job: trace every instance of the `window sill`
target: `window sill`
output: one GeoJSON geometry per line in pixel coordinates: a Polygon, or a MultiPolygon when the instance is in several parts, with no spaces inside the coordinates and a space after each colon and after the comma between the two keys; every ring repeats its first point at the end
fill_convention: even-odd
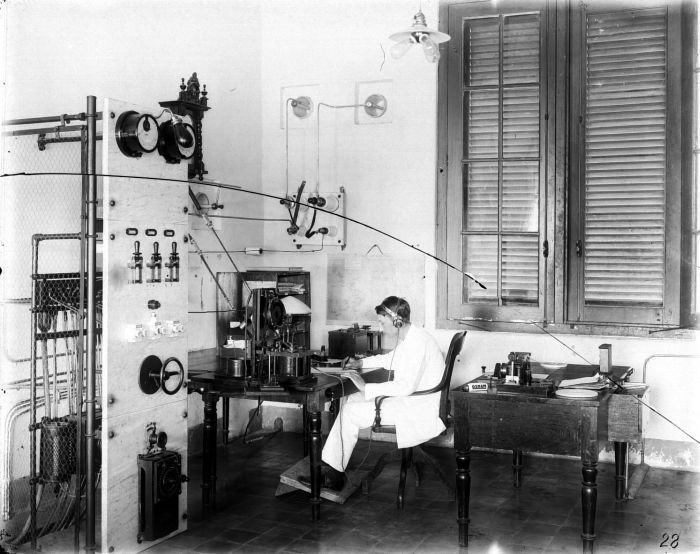
{"type": "Polygon", "coordinates": [[[696,327],[681,328],[673,327],[668,328],[647,326],[612,324],[608,325],[579,323],[549,323],[545,326],[542,322],[516,322],[494,321],[475,319],[439,319],[438,324],[439,328],[456,329],[470,329],[491,332],[501,332],[541,334],[545,331],[549,333],[589,336],[597,335],[608,336],[635,337],[653,339],[697,340],[700,336],[700,328],[696,327]]]}

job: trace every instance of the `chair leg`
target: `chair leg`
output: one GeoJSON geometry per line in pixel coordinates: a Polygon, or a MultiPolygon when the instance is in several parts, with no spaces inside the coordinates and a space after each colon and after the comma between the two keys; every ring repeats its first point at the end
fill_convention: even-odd
{"type": "Polygon", "coordinates": [[[362,488],[363,494],[369,494],[372,483],[380,474],[388,463],[397,459],[398,450],[394,450],[381,455],[373,468],[365,477],[362,481],[362,488]]]}
{"type": "Polygon", "coordinates": [[[432,456],[420,446],[418,445],[416,454],[420,457],[425,464],[432,468],[432,469],[437,475],[439,479],[447,489],[451,499],[455,499],[455,489],[453,480],[447,479],[442,467],[433,456],[432,456]]]}
{"type": "Polygon", "coordinates": [[[397,508],[402,511],[404,507],[404,498],[406,478],[409,467],[412,465],[413,452],[413,448],[405,448],[401,449],[402,455],[402,461],[397,498],[397,508]]]}

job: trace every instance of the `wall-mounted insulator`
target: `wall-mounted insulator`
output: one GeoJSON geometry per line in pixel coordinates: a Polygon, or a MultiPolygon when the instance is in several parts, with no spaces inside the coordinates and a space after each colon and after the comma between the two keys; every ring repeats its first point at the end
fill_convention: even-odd
{"type": "Polygon", "coordinates": [[[339,200],[338,196],[334,195],[322,195],[318,196],[309,196],[307,203],[313,206],[315,206],[329,212],[335,212],[339,207],[339,200]]]}
{"type": "Polygon", "coordinates": [[[153,252],[151,255],[150,262],[146,265],[151,271],[151,278],[147,281],[155,283],[161,281],[162,258],[159,252],[159,244],[157,241],[153,243],[153,252]]]}
{"type": "Polygon", "coordinates": [[[180,264],[179,255],[177,251],[177,242],[173,241],[172,244],[172,249],[171,253],[169,257],[169,261],[164,264],[167,270],[165,281],[168,282],[179,282],[179,266],[180,264]]]}
{"type": "Polygon", "coordinates": [[[134,251],[131,260],[127,265],[129,270],[130,270],[129,283],[137,284],[142,283],[143,257],[140,251],[140,241],[134,241],[134,251]]]}

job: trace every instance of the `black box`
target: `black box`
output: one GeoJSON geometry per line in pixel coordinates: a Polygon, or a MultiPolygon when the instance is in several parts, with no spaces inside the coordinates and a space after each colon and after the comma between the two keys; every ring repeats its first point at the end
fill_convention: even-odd
{"type": "Polygon", "coordinates": [[[159,452],[138,456],[139,480],[139,536],[141,540],[152,541],[165,536],[177,530],[179,526],[179,496],[182,489],[181,456],[176,452],[163,450],[159,452]]]}
{"type": "Polygon", "coordinates": [[[352,356],[363,355],[361,356],[380,354],[382,350],[381,339],[381,333],[377,331],[373,331],[368,328],[352,327],[351,328],[329,331],[329,357],[339,359],[348,356],[352,356]]]}

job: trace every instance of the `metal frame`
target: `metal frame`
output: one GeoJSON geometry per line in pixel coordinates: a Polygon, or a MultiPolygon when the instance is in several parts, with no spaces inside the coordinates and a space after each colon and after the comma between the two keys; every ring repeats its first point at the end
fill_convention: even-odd
{"type": "MultiPolygon", "coordinates": [[[[83,399],[82,378],[86,370],[86,427],[84,431],[86,455],[86,468],[82,467],[83,430],[82,425],[83,412],[79,401],[76,436],[76,486],[86,473],[86,517],[85,548],[87,552],[95,551],[95,492],[96,476],[93,470],[95,458],[95,401],[97,312],[96,292],[97,288],[96,251],[97,225],[96,211],[97,203],[96,142],[102,138],[96,131],[96,121],[102,119],[102,113],[96,110],[96,96],[87,96],[87,112],[44,117],[9,120],[2,122],[4,126],[32,125],[58,122],[59,126],[1,131],[4,136],[39,135],[38,146],[41,150],[47,143],[81,141],[82,204],[81,209],[81,232],[76,235],[61,235],[62,238],[76,238],[80,240],[80,295],[77,334],[86,336],[85,353],[82,340],[77,341],[78,372],[77,387],[78,399],[83,399]],[[81,131],[81,138],[46,138],[45,133],[56,133],[81,131]],[[82,125],[67,125],[74,120],[85,121],[82,125]]],[[[33,436],[30,443],[31,457],[30,479],[31,497],[30,529],[32,550],[37,548],[36,518],[37,514],[36,444],[33,436]]],[[[36,334],[35,317],[32,317],[31,335],[32,339],[30,401],[31,405],[30,426],[31,433],[36,430],[36,334]]],[[[76,501],[74,518],[75,540],[75,550],[79,551],[81,503],[76,501]]],[[[38,242],[56,237],[36,234],[34,241],[38,248],[38,242]]],[[[35,253],[32,271],[36,274],[37,257],[35,253]]],[[[35,305],[35,293],[32,289],[32,309],[35,305]]]]}

